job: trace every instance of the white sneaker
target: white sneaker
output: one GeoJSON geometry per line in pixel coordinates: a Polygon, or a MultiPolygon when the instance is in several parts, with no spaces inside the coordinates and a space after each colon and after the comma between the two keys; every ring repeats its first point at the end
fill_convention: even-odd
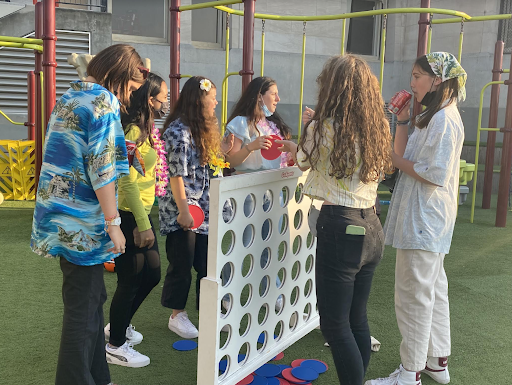
{"type": "Polygon", "coordinates": [[[364,385],[421,385],[421,381],[420,372],[413,372],[407,371],[401,364],[399,368],[389,375],[389,377],[366,381],[364,385]]]}
{"type": "Polygon", "coordinates": [[[283,301],[284,303],[283,297],[284,296],[280,295],[277,300],[275,304],[275,309],[276,313],[279,313],[283,307],[283,301]]]}
{"type": "Polygon", "coordinates": [[[142,354],[133,349],[132,344],[125,342],[121,347],[115,348],[110,347],[108,343],[105,348],[106,352],[106,357],[107,363],[114,364],[122,366],[135,368],[142,367],[149,365],[150,361],[149,357],[142,354]]]}
{"type": "Polygon", "coordinates": [[[189,339],[198,338],[198,332],[197,328],[193,325],[189,319],[186,311],[181,312],[175,317],[170,316],[168,324],[169,329],[183,338],[189,339]]]}
{"type": "Polygon", "coordinates": [[[421,372],[426,374],[432,378],[432,379],[441,384],[448,384],[450,381],[450,377],[449,372],[447,366],[447,357],[439,357],[441,358],[433,357],[428,357],[426,367],[421,372]]]}
{"type": "MultiPolygon", "coordinates": [[[[131,343],[132,345],[136,345],[141,343],[143,339],[143,335],[135,330],[135,329],[131,323],[127,328],[126,331],[126,336],[127,342],[131,343]]],[[[110,332],[110,323],[109,323],[104,327],[105,340],[109,342],[110,332]]]]}

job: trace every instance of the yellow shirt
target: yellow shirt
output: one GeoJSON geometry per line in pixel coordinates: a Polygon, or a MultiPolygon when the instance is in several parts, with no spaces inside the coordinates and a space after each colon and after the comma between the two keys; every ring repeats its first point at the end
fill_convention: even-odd
{"type": "MultiPolygon", "coordinates": [[[[120,210],[133,212],[137,225],[139,231],[144,231],[151,228],[148,216],[152,208],[155,198],[155,187],[156,179],[155,168],[157,160],[157,152],[150,146],[149,138],[138,148],[145,164],[145,176],[143,176],[136,171],[134,167],[130,167],[130,174],[120,179],[118,187],[118,206],[120,210]]],[[[140,128],[131,123],[129,132],[125,136],[126,140],[135,142],[140,135],[140,128]]]]}

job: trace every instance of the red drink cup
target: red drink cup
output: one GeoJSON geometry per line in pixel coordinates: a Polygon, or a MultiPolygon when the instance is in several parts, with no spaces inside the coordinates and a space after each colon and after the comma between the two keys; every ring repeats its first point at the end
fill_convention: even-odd
{"type": "Polygon", "coordinates": [[[388,105],[388,110],[392,113],[397,115],[401,113],[407,103],[411,100],[412,96],[412,94],[405,90],[404,90],[397,92],[391,99],[388,105]]]}

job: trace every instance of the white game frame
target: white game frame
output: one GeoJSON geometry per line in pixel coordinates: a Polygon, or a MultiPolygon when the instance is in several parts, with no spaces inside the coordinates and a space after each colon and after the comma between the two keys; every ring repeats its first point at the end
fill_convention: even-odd
{"type": "MultiPolygon", "coordinates": [[[[308,216],[312,200],[300,193],[299,202],[295,198],[296,187],[304,185],[307,173],[303,173],[296,167],[266,171],[210,180],[210,217],[207,276],[201,280],[197,385],[234,385],[318,326],[319,318],[316,305],[315,278],[316,238],[307,243],[309,231],[308,216]],[[251,193],[255,202],[253,212],[248,218],[244,211],[244,201],[251,193]],[[234,204],[234,215],[226,224],[223,212],[226,200],[234,204]],[[221,271],[228,262],[231,266],[231,275],[224,287],[221,280],[221,271]],[[270,248],[270,262],[262,268],[260,264],[261,254],[265,248],[270,248]],[[244,247],[243,234],[247,226],[253,226],[251,243],[244,247]],[[262,203],[264,196],[269,189],[272,193],[271,203],[266,213],[262,203]],[[228,231],[232,240],[227,254],[223,253],[223,239],[228,231]],[[270,220],[270,235],[264,241],[262,230],[263,222],[270,220]],[[260,284],[264,276],[270,277],[265,294],[260,295],[260,284]],[[241,273],[245,258],[252,259],[251,267],[244,277],[241,273]],[[222,299],[226,294],[230,295],[229,311],[225,311],[221,306],[222,299]],[[241,294],[249,284],[249,301],[242,306],[241,294]],[[284,305],[277,315],[275,308],[277,297],[284,296],[284,305]],[[219,363],[224,357],[228,363],[225,372],[221,374],[218,369],[219,363]],[[286,242],[284,258],[278,260],[278,250],[282,242],[286,242]],[[244,346],[247,354],[244,360],[238,364],[238,354],[244,346]],[[244,316],[249,326],[240,334],[239,327],[244,316]],[[293,243],[298,236],[301,240],[297,252],[293,253],[293,243]],[[287,215],[284,232],[279,226],[282,215],[287,215]],[[278,273],[283,278],[280,288],[275,284],[278,273]],[[263,344],[256,342],[261,332],[266,336],[263,344]],[[300,216],[300,226],[294,227],[295,214],[300,216]],[[229,329],[229,335],[220,331],[226,324],[229,329]],[[279,330],[279,335],[272,339],[275,330],[279,330]],[[281,194],[282,188],[287,189],[287,194],[281,194]],[[220,346],[222,333],[225,342],[220,346]],[[280,195],[286,195],[286,203],[280,195]],[[292,278],[292,271],[298,273],[292,278]]],[[[319,207],[319,202],[314,201],[314,206],[319,207]]]]}

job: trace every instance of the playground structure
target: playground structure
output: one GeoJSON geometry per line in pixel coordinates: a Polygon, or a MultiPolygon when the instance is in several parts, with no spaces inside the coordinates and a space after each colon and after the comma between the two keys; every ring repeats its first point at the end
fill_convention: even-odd
{"type": "MultiPolygon", "coordinates": [[[[209,257],[207,277],[201,281],[202,289],[209,294],[201,297],[201,310],[214,316],[213,320],[200,319],[200,337],[197,379],[198,384],[209,383],[227,385],[235,384],[316,326],[318,319],[316,312],[307,311],[303,320],[301,314],[303,303],[298,306],[292,302],[291,308],[275,315],[271,310],[278,296],[283,294],[285,301],[292,295],[291,286],[280,287],[275,291],[258,296],[257,289],[264,274],[272,281],[283,265],[284,275],[293,274],[295,269],[290,263],[272,263],[259,269],[251,253],[247,255],[251,260],[251,272],[238,278],[237,273],[243,269],[241,258],[247,251],[239,245],[243,232],[252,226],[253,240],[258,237],[263,219],[278,223],[272,214],[260,213],[248,224],[230,227],[223,222],[220,208],[231,198],[240,215],[242,198],[254,190],[257,198],[265,191],[280,191],[287,178],[294,178],[299,185],[304,175],[297,177],[298,169],[294,167],[285,171],[275,170],[252,176],[242,175],[213,181],[211,193],[211,218],[218,218],[216,226],[212,224],[209,237],[209,257]],[[235,304],[226,311],[222,310],[221,301],[224,295],[241,292],[244,282],[251,288],[247,297],[259,300],[246,303],[242,300],[240,308],[237,297],[229,297],[235,304]],[[235,273],[234,290],[229,286],[232,278],[223,286],[220,279],[221,268],[227,263],[235,273]],[[227,237],[235,243],[234,250],[222,251],[222,243],[227,237]],[[218,369],[219,362],[223,359],[227,360],[227,369],[221,374],[218,369]],[[221,327],[227,325],[229,329],[228,337],[221,335],[221,327]],[[258,344],[256,338],[261,332],[264,336],[262,344],[258,344]],[[240,353],[246,353],[242,360],[237,358],[240,353]],[[236,333],[237,326],[241,328],[240,333],[236,333]],[[289,316],[295,312],[295,318],[289,316]]],[[[262,19],[261,75],[264,75],[265,45],[265,22],[269,20],[299,21],[303,23],[302,53],[298,132],[300,137],[304,84],[304,70],[308,22],[327,20],[341,20],[342,39],[340,53],[344,55],[345,49],[346,20],[350,18],[381,15],[383,19],[381,35],[379,80],[382,89],[384,78],[384,58],[386,42],[386,29],[388,15],[403,13],[420,13],[417,57],[430,52],[434,24],[460,23],[458,59],[462,59],[464,23],[489,20],[510,19],[512,14],[472,17],[462,12],[429,7],[429,0],[421,0],[421,8],[386,9],[336,15],[314,16],[282,16],[255,13],[255,0],[218,1],[182,6],[180,0],[171,0],[170,32],[170,101],[173,106],[179,97],[179,79],[192,76],[180,74],[180,12],[212,7],[227,13],[225,50],[225,75],[222,82],[221,129],[225,128],[227,117],[228,78],[237,75],[242,76],[242,91],[253,77],[254,19],[262,19]],[[244,18],[242,70],[236,72],[229,70],[229,15],[236,15],[244,18]],[[244,11],[234,10],[225,6],[244,3],[244,11]],[[434,15],[449,15],[454,17],[434,20],[434,15]]],[[[504,131],[504,143],[496,226],[506,226],[507,208],[500,205],[503,200],[507,201],[511,164],[505,160],[512,158],[512,90],[509,86],[509,96],[507,100],[507,119],[504,131]]],[[[464,160],[461,164],[460,184],[465,185],[476,171],[475,165],[467,164],[464,160]]],[[[297,233],[286,232],[273,235],[271,241],[274,248],[279,242],[294,243],[297,233]]],[[[298,269],[307,263],[303,255],[297,255],[298,269]]],[[[415,115],[422,110],[417,100],[414,105],[415,115]]],[[[288,207],[284,214],[292,213],[298,207],[288,207]]],[[[271,252],[277,252],[279,262],[282,251],[271,248],[271,252]]],[[[497,114],[497,100],[491,99],[495,109],[497,114]]],[[[314,266],[307,273],[314,274],[314,266]]],[[[266,246],[264,241],[258,250],[266,246]]],[[[310,257],[315,258],[314,249],[310,257]]],[[[475,177],[473,195],[476,186],[475,177]]],[[[257,200],[256,207],[261,206],[257,200]]]]}
{"type": "MultiPolygon", "coordinates": [[[[200,331],[197,384],[234,384],[302,337],[318,325],[314,279],[315,240],[310,235],[306,222],[311,201],[303,196],[300,187],[306,177],[295,167],[286,169],[269,171],[252,175],[242,175],[212,181],[210,203],[212,221],[209,238],[208,275],[202,281],[201,312],[208,316],[200,318],[200,331]],[[234,215],[226,222],[221,214],[226,200],[234,207],[234,215]],[[231,275],[223,285],[220,278],[221,270],[227,263],[231,268],[231,275]],[[260,254],[266,247],[270,253],[269,264],[260,267],[260,254]],[[263,195],[271,193],[273,203],[267,211],[261,206],[263,195]],[[281,311],[275,312],[274,305],[279,295],[284,295],[285,305],[281,311]],[[272,232],[264,240],[261,231],[263,223],[268,220],[272,232]],[[259,293],[260,284],[265,275],[271,284],[265,293],[259,293]],[[225,294],[230,296],[231,307],[223,311],[221,300],[225,294]],[[219,374],[218,364],[223,358],[227,360],[227,370],[219,374]],[[244,212],[245,201],[249,196],[253,208],[249,214],[244,212]],[[243,234],[246,230],[252,234],[250,244],[243,244],[243,234]],[[277,275],[283,283],[278,287],[274,284],[277,275]],[[261,332],[264,336],[263,343],[256,342],[261,332]],[[228,334],[221,333],[221,328],[228,325],[228,334]],[[246,257],[250,268],[248,272],[244,270],[246,257]],[[279,221],[288,223],[284,229],[278,225],[279,221]],[[246,354],[239,363],[237,354],[246,354]],[[224,248],[226,242],[230,247],[224,248]]],[[[510,19],[512,15],[496,15],[472,17],[462,12],[429,7],[429,0],[422,0],[420,8],[385,9],[372,11],[320,16],[280,16],[255,13],[255,0],[215,1],[182,7],[179,0],[170,0],[170,101],[173,106],[179,96],[179,79],[192,76],[180,74],[180,12],[209,7],[214,7],[228,14],[227,22],[225,75],[222,84],[222,113],[221,126],[224,130],[227,118],[227,96],[229,76],[242,76],[242,88],[246,87],[253,77],[254,19],[262,20],[261,76],[264,74],[265,46],[265,23],[269,21],[289,20],[303,23],[300,109],[299,116],[302,112],[307,22],[327,20],[340,20],[342,35],[340,54],[345,53],[346,20],[350,18],[382,15],[382,25],[379,80],[382,88],[384,77],[384,57],[386,42],[386,27],[388,15],[404,13],[420,14],[418,48],[418,56],[430,52],[434,24],[456,23],[461,25],[458,58],[462,58],[464,23],[489,20],[510,19]],[[243,60],[242,70],[235,72],[229,70],[229,15],[244,17],[243,60]],[[226,5],[244,3],[244,11],[233,10],[226,5]],[[445,19],[433,19],[434,14],[453,16],[445,19]]],[[[34,117],[34,131],[36,176],[40,168],[44,130],[55,102],[55,0],[44,0],[36,5],[36,39],[9,38],[0,40],[21,49],[35,49],[34,45],[43,45],[36,55],[35,74],[35,94],[34,102],[29,102],[29,116],[34,117]],[[41,86],[41,68],[44,68],[45,88],[41,86]],[[35,113],[30,115],[31,107],[35,107],[35,113]]],[[[512,158],[512,90],[509,86],[506,124],[503,155],[512,158]]],[[[511,166],[510,162],[501,169],[507,197],[511,166]]],[[[491,100],[497,113],[497,99],[491,100]]],[[[299,118],[298,132],[300,136],[302,122],[299,118]]],[[[417,102],[414,111],[421,111],[417,102]]]]}
{"type": "Polygon", "coordinates": [[[27,136],[30,142],[12,143],[2,142],[3,146],[8,149],[8,156],[3,159],[2,165],[9,164],[9,173],[2,174],[7,177],[0,179],[0,188],[13,194],[5,199],[34,199],[38,181],[39,172],[42,162],[42,151],[47,123],[56,101],[56,63],[55,0],[43,0],[35,4],[35,38],[25,38],[5,36],[0,36],[0,47],[7,47],[34,50],[34,56],[35,62],[34,71],[29,71],[27,76],[28,94],[28,121],[24,123],[13,122],[4,112],[0,112],[11,124],[28,126],[27,136]],[[12,185],[7,187],[9,178],[12,185]],[[22,176],[17,179],[16,174],[22,176]]]}

